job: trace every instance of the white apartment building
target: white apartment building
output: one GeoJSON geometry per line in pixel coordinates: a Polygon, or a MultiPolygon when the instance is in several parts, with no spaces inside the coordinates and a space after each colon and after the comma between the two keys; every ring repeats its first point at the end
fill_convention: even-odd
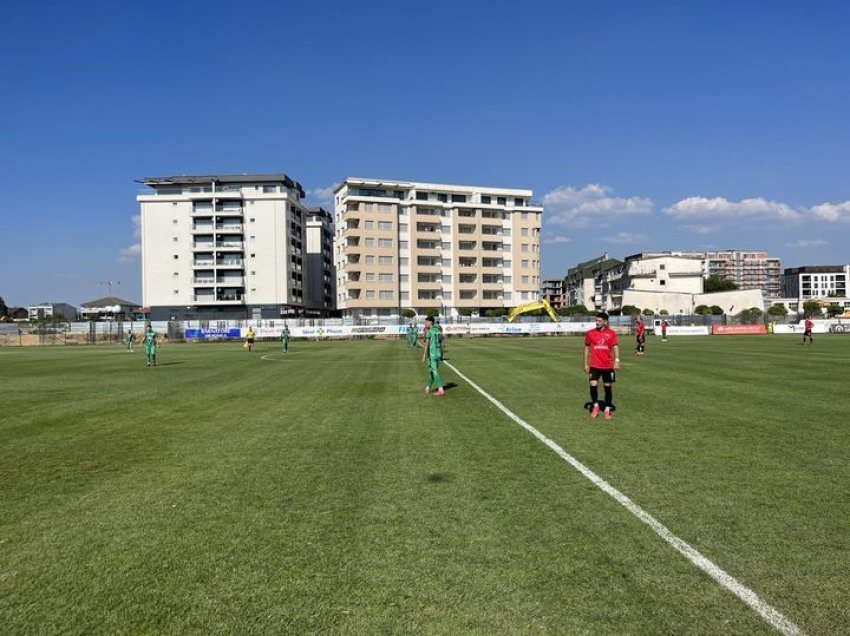
{"type": "Polygon", "coordinates": [[[850,265],[818,265],[784,269],[784,288],[786,297],[803,301],[813,299],[825,299],[829,297],[846,297],[848,293],[848,283],[850,283],[850,265]]]}
{"type": "Polygon", "coordinates": [[[348,178],[335,190],[335,259],[337,278],[337,307],[346,316],[374,317],[399,315],[407,307],[421,313],[430,308],[438,309],[441,315],[454,316],[467,311],[478,313],[488,309],[507,308],[537,299],[540,281],[540,234],[543,208],[531,202],[532,191],[528,190],[355,178],[348,178]]]}
{"type": "Polygon", "coordinates": [[[699,257],[685,256],[668,252],[644,253],[627,256],[621,266],[606,269],[607,284],[603,284],[603,303],[607,310],[618,311],[627,305],[635,306],[641,309],[651,309],[657,313],[663,309],[671,313],[690,312],[693,308],[693,296],[703,292],[703,266],[699,257]]]}
{"type": "MultiPolygon", "coordinates": [[[[142,286],[143,304],[150,308],[151,320],[186,319],[270,319],[290,315],[325,315],[333,308],[327,300],[333,293],[311,300],[307,293],[312,278],[324,281],[325,271],[310,271],[307,250],[308,227],[318,224],[330,233],[331,219],[312,210],[303,203],[304,192],[301,185],[283,174],[146,177],[140,181],[150,188],[137,196],[141,211],[142,286]]],[[[325,255],[316,262],[331,261],[329,240],[312,242],[314,249],[325,255]]]]}

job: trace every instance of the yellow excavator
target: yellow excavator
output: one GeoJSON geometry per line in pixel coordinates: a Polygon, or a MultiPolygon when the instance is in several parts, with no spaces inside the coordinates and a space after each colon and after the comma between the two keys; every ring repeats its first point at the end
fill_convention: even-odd
{"type": "Polygon", "coordinates": [[[524,313],[540,309],[545,309],[545,310],[554,322],[559,322],[559,319],[548,300],[544,299],[537,301],[521,305],[520,305],[511,309],[508,315],[508,322],[512,322],[520,315],[524,313]]]}

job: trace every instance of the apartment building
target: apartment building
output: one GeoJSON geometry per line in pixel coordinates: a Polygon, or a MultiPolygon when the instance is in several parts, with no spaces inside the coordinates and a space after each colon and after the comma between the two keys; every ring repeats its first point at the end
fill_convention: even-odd
{"type": "Polygon", "coordinates": [[[337,307],[346,316],[374,317],[399,315],[407,307],[421,313],[432,307],[447,316],[510,307],[537,299],[540,280],[540,232],[543,208],[532,202],[532,191],[528,190],[371,179],[349,178],[335,190],[335,260],[337,276],[337,307]]]}
{"type": "Polygon", "coordinates": [[[609,257],[608,252],[568,269],[564,282],[564,292],[566,300],[566,307],[583,306],[588,310],[603,310],[603,286],[611,279],[610,270],[616,270],[622,266],[622,261],[609,257]]]}
{"type": "Polygon", "coordinates": [[[740,290],[758,289],[768,298],[779,298],[782,294],[782,284],[781,259],[774,257],[770,257],[765,251],[743,250],[704,251],[704,272],[706,276],[717,275],[734,282],[740,290]]]}
{"type": "Polygon", "coordinates": [[[304,191],[300,184],[284,174],[255,174],[148,177],[140,180],[149,188],[137,196],[141,212],[142,284],[143,304],[150,308],[151,320],[184,319],[268,319],[291,315],[325,315],[332,310],[332,287],[325,293],[324,276],[333,281],[333,272],[324,272],[324,264],[332,259],[330,243],[326,237],[310,243],[322,257],[311,261],[307,257],[308,234],[318,227],[332,233],[330,216],[309,208],[302,202],[304,191]],[[322,297],[307,295],[312,280],[322,281],[322,297]],[[322,268],[312,271],[310,262],[322,263],[322,268]]]}
{"type": "Polygon", "coordinates": [[[847,297],[850,278],[850,265],[817,265],[784,269],[784,289],[786,297],[803,301],[812,299],[839,298],[847,297]]]}
{"type": "Polygon", "coordinates": [[[559,278],[557,279],[547,279],[542,281],[540,289],[540,297],[548,301],[553,308],[560,308],[566,306],[566,297],[564,283],[564,279],[559,278]]]}

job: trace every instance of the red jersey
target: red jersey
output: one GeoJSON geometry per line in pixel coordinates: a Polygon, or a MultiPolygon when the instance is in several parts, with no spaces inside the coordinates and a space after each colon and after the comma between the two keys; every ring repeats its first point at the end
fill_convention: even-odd
{"type": "Polygon", "coordinates": [[[812,321],[807,319],[804,324],[805,331],[811,331],[813,327],[813,325],[812,321]]]}
{"type": "Polygon", "coordinates": [[[645,325],[646,324],[641,321],[636,323],[636,332],[637,336],[639,336],[643,335],[646,327],[645,325]]]}
{"type": "Polygon", "coordinates": [[[618,344],[616,333],[609,328],[604,328],[600,330],[594,328],[587,332],[585,338],[585,346],[590,348],[589,353],[588,366],[593,368],[602,369],[614,369],[614,360],[611,354],[612,348],[618,344]]]}

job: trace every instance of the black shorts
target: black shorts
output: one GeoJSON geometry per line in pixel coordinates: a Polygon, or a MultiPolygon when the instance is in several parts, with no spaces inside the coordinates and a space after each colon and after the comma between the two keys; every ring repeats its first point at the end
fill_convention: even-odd
{"type": "Polygon", "coordinates": [[[590,367],[590,381],[597,381],[601,378],[604,384],[612,384],[616,381],[614,369],[602,369],[590,367]]]}
{"type": "Polygon", "coordinates": [[[812,330],[805,330],[803,335],[806,336],[811,336],[812,334],[812,330]]]}
{"type": "Polygon", "coordinates": [[[636,334],[636,340],[638,344],[644,343],[646,338],[645,333],[643,334],[636,334]]]}

